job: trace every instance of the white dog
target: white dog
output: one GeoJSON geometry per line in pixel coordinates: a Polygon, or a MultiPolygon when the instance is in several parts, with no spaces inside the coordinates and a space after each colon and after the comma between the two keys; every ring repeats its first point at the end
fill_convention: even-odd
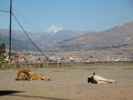
{"type": "Polygon", "coordinates": [[[100,84],[113,83],[115,82],[115,80],[109,79],[107,79],[98,75],[94,74],[96,73],[94,71],[91,76],[88,77],[88,83],[96,84],[100,84]]]}

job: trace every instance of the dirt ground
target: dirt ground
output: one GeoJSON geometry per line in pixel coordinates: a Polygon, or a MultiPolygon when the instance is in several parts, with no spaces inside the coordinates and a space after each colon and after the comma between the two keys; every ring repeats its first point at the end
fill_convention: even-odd
{"type": "Polygon", "coordinates": [[[52,81],[15,81],[16,74],[16,70],[15,69],[5,70],[1,70],[0,73],[0,100],[133,100],[133,64],[128,65],[128,64],[114,64],[108,65],[104,64],[99,64],[95,65],[87,65],[71,67],[67,67],[63,68],[64,67],[58,68],[48,68],[32,69],[34,72],[41,73],[50,77],[52,81]],[[118,82],[111,84],[102,84],[98,85],[90,84],[87,83],[87,78],[89,74],[94,71],[99,75],[103,76],[103,77],[116,80],[118,82]]]}

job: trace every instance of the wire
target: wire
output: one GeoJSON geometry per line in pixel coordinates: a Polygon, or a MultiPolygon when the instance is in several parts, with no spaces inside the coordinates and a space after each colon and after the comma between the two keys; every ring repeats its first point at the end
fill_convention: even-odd
{"type": "MultiPolygon", "coordinates": [[[[12,12],[12,14],[15,20],[21,29],[27,37],[29,40],[30,42],[31,40],[32,45],[44,56],[46,56],[44,57],[48,60],[49,59],[38,46],[31,38],[28,33],[24,28],[23,26],[18,19],[16,15],[12,12]]],[[[9,13],[9,11],[5,10],[0,10],[0,12],[5,13],[9,13]]]]}
{"type": "Polygon", "coordinates": [[[48,58],[38,46],[32,39],[29,35],[28,33],[24,28],[14,13],[13,12],[13,16],[15,20],[21,29],[27,37],[31,42],[34,47],[43,55],[46,57],[47,60],[48,58]]]}
{"type": "Polygon", "coordinates": [[[0,12],[5,13],[9,13],[9,11],[7,10],[0,10],[0,12]]]}

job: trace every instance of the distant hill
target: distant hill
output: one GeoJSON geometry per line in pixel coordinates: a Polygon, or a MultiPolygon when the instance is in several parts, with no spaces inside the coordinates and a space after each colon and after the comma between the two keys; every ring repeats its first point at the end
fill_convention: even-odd
{"type": "Polygon", "coordinates": [[[130,48],[128,47],[133,47],[133,22],[131,22],[120,26],[116,26],[113,28],[106,31],[100,32],[89,33],[89,32],[80,36],[70,39],[66,40],[63,41],[58,44],[57,43],[57,47],[60,49],[67,50],[84,50],[101,49],[118,48],[125,47],[130,48]]]}
{"type": "MultiPolygon", "coordinates": [[[[49,50],[49,49],[54,47],[57,43],[66,39],[68,39],[74,37],[75,37],[81,33],[78,33],[73,31],[65,30],[61,30],[63,31],[59,31],[55,33],[50,32],[49,34],[49,32],[35,33],[29,33],[30,36],[35,43],[43,50],[49,50]]],[[[37,49],[32,45],[31,41],[29,41],[25,34],[19,31],[14,31],[13,29],[12,34],[12,46],[14,47],[12,47],[14,50],[21,51],[25,50],[30,51],[34,51],[37,49]]],[[[0,29],[0,42],[3,42],[7,44],[8,47],[9,42],[8,44],[9,38],[9,31],[6,29],[0,29]]]]}
{"type": "MultiPolygon", "coordinates": [[[[13,50],[22,51],[31,50],[29,51],[34,50],[36,49],[32,46],[34,45],[30,45],[32,44],[23,36],[25,35],[22,35],[22,33],[18,31],[13,31],[12,34],[12,48],[13,50]]],[[[9,33],[7,29],[0,29],[0,43],[5,43],[7,48],[9,47],[9,33]]]]}
{"type": "Polygon", "coordinates": [[[82,33],[69,30],[61,30],[63,31],[59,31],[55,33],[50,33],[52,32],[48,33],[49,32],[45,33],[47,32],[39,34],[38,33],[39,37],[38,36],[34,37],[34,41],[35,39],[37,43],[38,42],[40,46],[41,47],[45,50],[49,49],[53,48],[51,49],[57,48],[55,46],[60,42],[64,41],[64,40],[73,38],[78,36],[82,34],[82,33]]]}
{"type": "MultiPolygon", "coordinates": [[[[119,25],[114,27],[114,28],[101,32],[83,32],[67,30],[62,30],[55,33],[41,32],[43,33],[29,33],[29,34],[33,40],[41,49],[45,51],[50,50],[67,51],[71,51],[94,50],[103,50],[107,49],[108,50],[114,48],[118,49],[123,48],[129,49],[132,50],[133,46],[133,22],[131,22],[119,26],[119,25]]],[[[19,51],[24,50],[28,51],[27,50],[33,51],[36,50],[35,48],[28,39],[22,32],[18,31],[13,31],[12,38],[13,49],[19,51]]],[[[8,38],[9,38],[8,34],[8,30],[4,29],[0,29],[0,42],[5,42],[7,45],[8,47],[8,38]]]]}

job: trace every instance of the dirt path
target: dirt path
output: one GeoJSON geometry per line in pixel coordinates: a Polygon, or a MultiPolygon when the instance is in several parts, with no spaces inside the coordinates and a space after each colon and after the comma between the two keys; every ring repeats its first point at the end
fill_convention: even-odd
{"type": "Polygon", "coordinates": [[[33,69],[35,72],[42,73],[51,77],[52,81],[15,81],[14,79],[16,70],[8,70],[0,71],[0,100],[132,100],[133,96],[133,74],[133,70],[132,70],[126,66],[126,68],[117,66],[118,67],[112,66],[114,67],[108,66],[98,67],[92,66],[94,67],[88,66],[87,67],[81,68],[51,68],[37,69],[33,69]],[[113,84],[103,85],[96,85],[88,84],[87,81],[87,76],[93,71],[94,71],[102,76],[113,79],[117,80],[117,83],[113,84]]]}

